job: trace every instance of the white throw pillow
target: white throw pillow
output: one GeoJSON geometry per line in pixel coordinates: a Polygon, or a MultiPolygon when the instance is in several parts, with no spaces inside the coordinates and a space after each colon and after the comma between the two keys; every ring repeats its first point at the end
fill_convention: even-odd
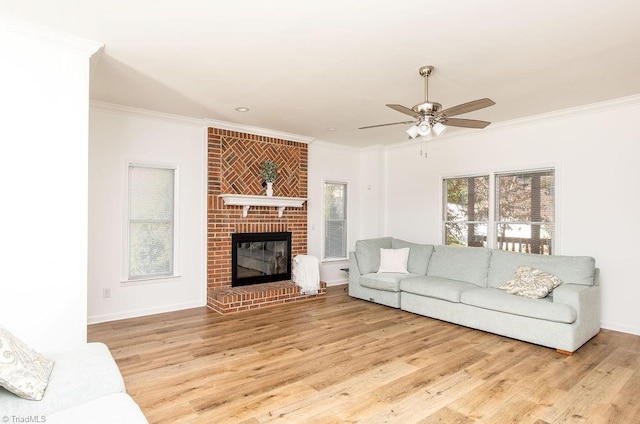
{"type": "Polygon", "coordinates": [[[30,400],[41,400],[48,383],[49,377],[53,367],[53,361],[36,352],[0,325],[0,386],[22,398],[30,400]]]}
{"type": "Polygon", "coordinates": [[[500,289],[506,290],[507,293],[532,298],[544,298],[555,288],[562,284],[562,280],[552,274],[527,266],[520,266],[516,271],[512,278],[503,284],[500,289]]]}
{"type": "Polygon", "coordinates": [[[408,273],[407,266],[410,248],[388,249],[380,248],[380,265],[377,273],[408,273]]]}

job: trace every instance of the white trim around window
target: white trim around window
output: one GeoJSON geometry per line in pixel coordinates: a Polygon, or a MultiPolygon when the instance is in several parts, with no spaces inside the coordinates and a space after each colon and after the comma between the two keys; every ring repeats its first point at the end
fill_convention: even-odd
{"type": "Polygon", "coordinates": [[[179,209],[178,205],[179,193],[179,173],[178,166],[174,164],[158,163],[135,161],[126,161],[124,172],[123,227],[122,262],[121,284],[126,285],[134,285],[173,281],[180,278],[179,243],[179,209]],[[171,227],[168,234],[171,252],[169,257],[161,268],[166,267],[166,271],[162,269],[159,273],[150,272],[146,276],[143,269],[138,275],[131,276],[132,272],[130,261],[132,236],[131,231],[132,220],[131,211],[132,206],[131,193],[131,168],[169,170],[173,171],[173,195],[171,210],[166,209],[167,205],[163,206],[165,213],[170,213],[166,217],[156,221],[153,217],[148,223],[143,219],[147,225],[153,225],[153,221],[159,223],[168,223],[171,227]]]}
{"type": "MultiPolygon", "coordinates": [[[[349,181],[342,179],[323,179],[321,191],[322,197],[321,244],[321,262],[327,262],[344,261],[348,259],[349,223],[350,210],[349,205],[350,194],[349,181]],[[343,186],[343,210],[340,212],[344,219],[332,220],[333,224],[330,228],[328,227],[326,213],[328,205],[325,204],[325,190],[328,185],[343,186]],[[330,230],[342,232],[341,246],[342,256],[333,256],[327,255],[327,232],[330,230]]],[[[337,245],[331,248],[333,250],[337,249],[337,245]]]]}

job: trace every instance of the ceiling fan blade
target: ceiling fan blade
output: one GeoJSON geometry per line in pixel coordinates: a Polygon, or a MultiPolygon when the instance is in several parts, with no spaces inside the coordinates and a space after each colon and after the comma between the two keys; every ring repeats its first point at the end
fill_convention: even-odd
{"type": "Polygon", "coordinates": [[[471,128],[481,129],[487,127],[491,122],[485,121],[468,119],[452,118],[445,118],[443,123],[448,126],[471,128]]]}
{"type": "Polygon", "coordinates": [[[404,124],[412,124],[416,121],[402,121],[404,122],[399,122],[383,124],[374,125],[357,128],[360,129],[366,129],[380,127],[395,125],[404,124]]]}
{"type": "Polygon", "coordinates": [[[492,100],[487,98],[482,98],[484,99],[480,99],[455,106],[441,111],[438,115],[445,117],[455,116],[491,106],[496,104],[492,100]]]}
{"type": "Polygon", "coordinates": [[[395,104],[386,104],[386,106],[395,110],[402,113],[412,116],[416,118],[420,118],[421,114],[411,109],[401,105],[395,104]]]}

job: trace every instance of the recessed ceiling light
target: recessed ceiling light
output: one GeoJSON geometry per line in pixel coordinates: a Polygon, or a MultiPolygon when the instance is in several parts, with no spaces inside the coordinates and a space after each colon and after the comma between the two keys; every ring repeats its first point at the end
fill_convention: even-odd
{"type": "Polygon", "coordinates": [[[334,127],[330,127],[326,129],[329,131],[336,131],[336,128],[334,127]]]}
{"type": "Polygon", "coordinates": [[[240,112],[248,112],[250,109],[247,107],[238,107],[234,109],[237,111],[240,112]]]}

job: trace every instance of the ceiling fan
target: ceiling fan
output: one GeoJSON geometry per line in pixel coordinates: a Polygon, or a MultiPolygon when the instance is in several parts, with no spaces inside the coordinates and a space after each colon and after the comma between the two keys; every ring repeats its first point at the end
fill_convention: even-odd
{"type": "Polygon", "coordinates": [[[491,99],[485,98],[472,101],[442,110],[442,104],[428,101],[428,78],[434,70],[434,66],[424,66],[419,69],[419,73],[425,80],[425,101],[410,108],[397,104],[386,104],[386,106],[397,111],[413,117],[414,120],[367,126],[358,128],[363,129],[402,124],[414,124],[407,131],[411,139],[421,136],[426,136],[432,132],[439,137],[449,126],[482,129],[489,125],[491,122],[469,119],[451,118],[454,116],[463,114],[494,105],[495,103],[491,99]]]}

